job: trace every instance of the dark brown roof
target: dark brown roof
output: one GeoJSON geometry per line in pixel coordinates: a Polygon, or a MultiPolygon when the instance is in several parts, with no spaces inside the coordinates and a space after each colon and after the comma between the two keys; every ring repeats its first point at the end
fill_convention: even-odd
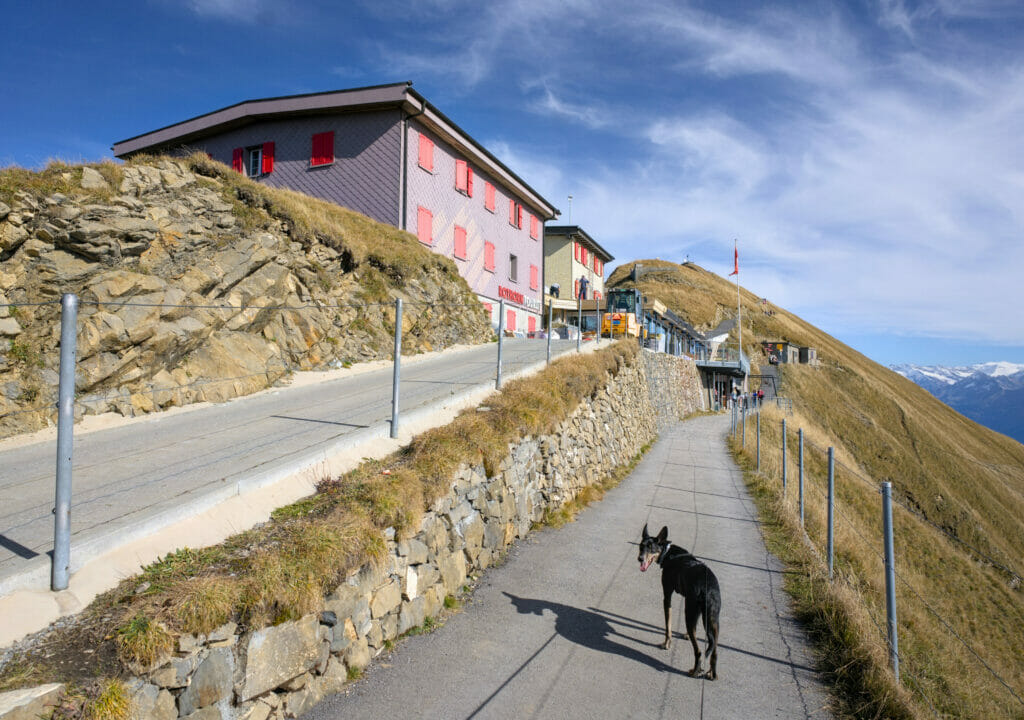
{"type": "Polygon", "coordinates": [[[602,262],[606,263],[614,259],[606,250],[589,236],[580,226],[574,225],[547,225],[544,229],[544,236],[563,236],[569,238],[578,238],[582,240],[594,250],[601,258],[602,262]]]}

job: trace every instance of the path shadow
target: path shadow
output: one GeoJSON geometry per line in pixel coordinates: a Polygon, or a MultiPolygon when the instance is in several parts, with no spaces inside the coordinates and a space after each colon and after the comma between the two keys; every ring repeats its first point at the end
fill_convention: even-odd
{"type": "Polygon", "coordinates": [[[612,637],[620,637],[632,642],[657,647],[656,643],[649,643],[619,632],[607,617],[599,613],[555,602],[538,599],[517,597],[507,592],[503,592],[512,602],[519,613],[542,616],[546,610],[555,614],[555,632],[567,640],[593,650],[616,655],[635,661],[659,671],[688,676],[685,672],[627,645],[613,641],[612,637]]]}
{"type": "Polygon", "coordinates": [[[280,415],[271,415],[270,417],[277,419],[292,420],[296,421],[331,425],[363,429],[369,427],[368,425],[355,424],[349,423],[325,420],[310,418],[305,418],[280,415]]]}
{"type": "Polygon", "coordinates": [[[0,546],[8,550],[19,557],[26,559],[30,559],[39,556],[39,553],[0,533],[0,546]]]}

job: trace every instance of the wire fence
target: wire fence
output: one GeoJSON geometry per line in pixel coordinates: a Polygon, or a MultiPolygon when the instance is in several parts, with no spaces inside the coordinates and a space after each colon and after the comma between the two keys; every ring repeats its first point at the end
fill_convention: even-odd
{"type": "MultiPolygon", "coordinates": [[[[827,522],[818,508],[828,507],[829,497],[821,487],[827,466],[828,449],[812,441],[801,431],[797,433],[786,432],[787,457],[794,457],[792,445],[795,435],[805,449],[802,466],[796,457],[788,468],[796,466],[783,480],[792,489],[794,471],[802,481],[795,494],[791,489],[783,490],[788,498],[802,492],[798,500],[802,509],[807,498],[814,496],[813,512],[801,520],[805,538],[821,559],[823,551],[818,545],[824,542],[827,522]]],[[[834,529],[841,530],[860,544],[872,560],[886,568],[886,558],[879,548],[879,540],[871,540],[860,528],[881,527],[880,514],[865,516],[863,503],[858,507],[851,504],[853,488],[857,486],[876,494],[880,487],[857,468],[836,459],[834,477],[837,490],[833,497],[834,529]],[[854,485],[839,482],[840,475],[853,481],[854,485]]],[[[836,576],[863,598],[866,614],[879,633],[880,640],[898,662],[899,676],[907,681],[936,717],[942,716],[935,702],[926,690],[926,686],[942,688],[942,681],[922,666],[916,654],[896,650],[895,637],[890,643],[889,634],[875,618],[875,604],[861,590],[860,569],[847,549],[822,562],[836,562],[836,576]],[[843,562],[843,572],[839,572],[839,561],[843,562]],[[929,686],[925,678],[933,680],[929,686]]],[[[964,649],[992,680],[1006,691],[1012,701],[1024,708],[1022,696],[964,635],[908,577],[906,573],[893,567],[893,577],[904,590],[901,602],[912,599],[934,618],[954,644],[964,649]]],[[[923,526],[953,542],[953,546],[1007,575],[1012,586],[1021,582],[1019,572],[924,516],[921,512],[903,500],[892,498],[893,504],[923,526]]],[[[745,414],[734,423],[733,434],[745,445],[749,417],[745,414]]],[[[896,620],[893,616],[886,621],[894,627],[896,620]]],[[[757,472],[762,472],[759,451],[757,472]]],[[[756,440],[760,448],[760,429],[756,440]]]]}

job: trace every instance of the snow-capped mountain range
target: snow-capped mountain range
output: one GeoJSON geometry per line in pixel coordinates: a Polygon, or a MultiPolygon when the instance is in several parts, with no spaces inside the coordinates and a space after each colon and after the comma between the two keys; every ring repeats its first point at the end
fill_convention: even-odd
{"type": "Polygon", "coordinates": [[[989,362],[968,366],[949,367],[939,366],[921,366],[909,364],[890,365],[891,369],[916,383],[930,392],[940,400],[964,415],[992,429],[1024,442],[1024,365],[1005,362],[989,362]]]}

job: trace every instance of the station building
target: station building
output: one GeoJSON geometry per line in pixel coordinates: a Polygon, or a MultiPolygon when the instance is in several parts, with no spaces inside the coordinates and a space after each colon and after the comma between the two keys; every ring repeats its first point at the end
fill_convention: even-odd
{"type": "Polygon", "coordinates": [[[544,289],[544,226],[560,212],[497,158],[414,90],[409,82],[378,86],[246,101],[114,143],[113,155],[123,159],[139,153],[176,155],[200,151],[265,185],[290,189],[336,203],[415,234],[421,243],[453,259],[459,271],[491,314],[492,324],[497,326],[498,301],[505,299],[507,330],[539,330],[544,289]]]}

